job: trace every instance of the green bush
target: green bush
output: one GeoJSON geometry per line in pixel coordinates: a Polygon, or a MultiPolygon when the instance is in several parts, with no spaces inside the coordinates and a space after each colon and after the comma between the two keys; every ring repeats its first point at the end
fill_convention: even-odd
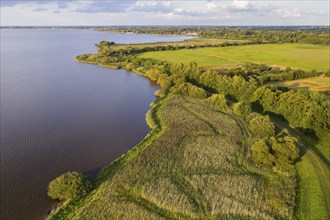
{"type": "Polygon", "coordinates": [[[252,155],[255,161],[262,164],[269,165],[273,164],[273,163],[275,159],[273,155],[271,154],[270,150],[271,150],[270,148],[265,141],[266,140],[259,139],[261,140],[257,140],[251,147],[251,149],[252,155]]]}
{"type": "Polygon", "coordinates": [[[253,157],[256,162],[267,165],[272,165],[270,164],[276,165],[279,170],[280,167],[283,171],[283,168],[288,167],[289,164],[293,164],[299,155],[299,149],[296,144],[297,140],[296,138],[288,136],[282,138],[278,138],[273,137],[261,139],[259,139],[252,144],[251,148],[251,152],[253,157]]]}
{"type": "Polygon", "coordinates": [[[233,105],[233,110],[234,114],[241,117],[245,119],[251,112],[251,104],[244,102],[238,102],[233,105]]]}
{"type": "Polygon", "coordinates": [[[227,101],[224,95],[220,94],[214,94],[208,98],[207,99],[207,100],[210,104],[219,108],[220,109],[225,111],[229,109],[228,104],[227,106],[227,101]]]}
{"type": "Polygon", "coordinates": [[[56,200],[69,200],[74,198],[85,194],[90,190],[91,186],[91,184],[88,178],[82,174],[77,172],[68,172],[56,178],[55,180],[51,181],[48,187],[48,196],[53,199],[56,200]]]}
{"type": "Polygon", "coordinates": [[[275,130],[274,126],[271,122],[269,116],[261,116],[261,115],[253,118],[249,123],[249,129],[254,136],[258,138],[262,138],[275,136],[275,130]]]}

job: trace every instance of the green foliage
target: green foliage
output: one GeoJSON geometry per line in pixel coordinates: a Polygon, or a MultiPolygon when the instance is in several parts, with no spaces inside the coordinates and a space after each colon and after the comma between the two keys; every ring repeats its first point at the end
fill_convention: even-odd
{"type": "Polygon", "coordinates": [[[251,148],[251,152],[253,157],[256,162],[262,164],[267,165],[271,165],[275,166],[273,169],[274,171],[279,173],[282,175],[290,175],[290,172],[292,172],[292,168],[289,164],[293,164],[299,155],[299,150],[297,144],[296,145],[297,140],[292,137],[287,136],[283,138],[268,137],[270,138],[257,139],[252,145],[251,148]]]}
{"type": "Polygon", "coordinates": [[[258,116],[260,116],[260,114],[255,112],[253,112],[249,114],[246,118],[247,123],[251,123],[249,122],[254,118],[258,116]]]}
{"type": "Polygon", "coordinates": [[[167,91],[171,88],[173,84],[170,78],[167,74],[160,74],[158,78],[157,83],[162,89],[162,90],[167,91]]]}
{"type": "Polygon", "coordinates": [[[221,110],[225,111],[229,110],[229,108],[227,104],[227,101],[224,95],[220,94],[214,94],[208,98],[207,99],[208,102],[214,106],[218,107],[221,110]]]}
{"type": "Polygon", "coordinates": [[[297,139],[293,137],[287,136],[286,137],[277,139],[274,137],[272,137],[267,140],[273,151],[276,158],[279,163],[286,163],[293,164],[298,157],[299,155],[299,150],[296,143],[297,143],[297,139]]]}
{"type": "Polygon", "coordinates": [[[197,98],[206,98],[207,96],[205,90],[190,83],[183,83],[179,84],[176,84],[172,87],[170,91],[174,93],[175,94],[179,94],[186,95],[190,97],[197,98]]]}
{"type": "Polygon", "coordinates": [[[156,82],[158,79],[159,75],[159,71],[156,69],[152,69],[146,72],[146,76],[151,80],[156,82]]]}
{"type": "Polygon", "coordinates": [[[134,66],[134,64],[132,63],[127,63],[124,68],[125,69],[131,71],[133,70],[134,66]]]}
{"type": "Polygon", "coordinates": [[[165,96],[164,92],[161,90],[156,90],[155,92],[155,96],[160,97],[161,98],[165,96]]]}
{"type": "Polygon", "coordinates": [[[258,139],[251,147],[251,149],[252,155],[256,162],[267,165],[272,165],[275,159],[273,155],[271,153],[270,148],[267,144],[265,140],[262,139],[258,139]]]}
{"type": "Polygon", "coordinates": [[[87,177],[80,173],[76,172],[68,172],[64,174],[63,174],[55,179],[56,180],[51,181],[48,187],[48,196],[55,200],[70,200],[76,197],[82,196],[84,195],[90,190],[91,186],[90,182],[87,177]]]}
{"type": "Polygon", "coordinates": [[[251,112],[251,105],[250,103],[242,102],[238,102],[240,103],[235,103],[233,106],[233,110],[234,114],[241,117],[245,119],[251,112]]]}
{"type": "Polygon", "coordinates": [[[261,115],[253,118],[249,123],[249,129],[254,136],[255,137],[259,138],[270,137],[275,136],[275,131],[274,126],[271,121],[269,117],[270,116],[261,116],[261,115]]]}

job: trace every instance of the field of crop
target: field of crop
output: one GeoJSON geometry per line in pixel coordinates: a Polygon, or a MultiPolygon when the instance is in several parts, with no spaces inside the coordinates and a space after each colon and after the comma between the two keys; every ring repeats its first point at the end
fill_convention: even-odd
{"type": "Polygon", "coordinates": [[[175,51],[167,51],[147,52],[138,56],[145,58],[149,58],[169,61],[175,63],[181,62],[186,63],[193,61],[197,62],[201,66],[213,67],[226,66],[233,66],[247,62],[263,63],[264,64],[275,65],[281,67],[286,67],[299,68],[307,70],[328,71],[330,64],[330,50],[329,46],[301,44],[265,44],[261,45],[250,45],[223,47],[211,48],[191,49],[175,51]]]}
{"type": "Polygon", "coordinates": [[[291,88],[307,88],[312,91],[325,92],[330,92],[330,78],[328,77],[314,77],[310,78],[304,79],[285,81],[281,82],[273,82],[267,83],[267,85],[282,86],[288,87],[291,88]]]}
{"type": "Polygon", "coordinates": [[[295,181],[293,176],[284,177],[267,169],[255,167],[250,161],[248,152],[244,141],[249,137],[249,133],[245,128],[245,122],[233,115],[217,111],[204,100],[193,99],[177,95],[173,95],[156,104],[148,115],[148,124],[162,126],[161,131],[158,136],[150,141],[146,142],[147,146],[139,153],[129,159],[125,165],[117,169],[115,173],[104,171],[100,186],[93,191],[86,199],[78,204],[79,208],[70,211],[60,210],[51,217],[55,218],[68,219],[289,219],[293,217],[295,190],[295,181]],[[150,121],[155,119],[157,124],[150,121]]]}

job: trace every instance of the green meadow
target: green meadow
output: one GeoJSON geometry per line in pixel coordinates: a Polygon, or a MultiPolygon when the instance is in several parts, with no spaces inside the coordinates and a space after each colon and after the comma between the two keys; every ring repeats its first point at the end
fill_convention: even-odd
{"type": "Polygon", "coordinates": [[[164,60],[176,63],[188,63],[192,61],[197,62],[200,66],[209,67],[229,66],[233,66],[248,62],[260,63],[273,65],[281,67],[301,68],[307,70],[327,71],[329,69],[330,59],[329,46],[302,44],[265,44],[261,45],[250,45],[226,47],[191,49],[172,51],[167,51],[147,52],[138,56],[145,58],[150,58],[160,60],[164,60]]]}

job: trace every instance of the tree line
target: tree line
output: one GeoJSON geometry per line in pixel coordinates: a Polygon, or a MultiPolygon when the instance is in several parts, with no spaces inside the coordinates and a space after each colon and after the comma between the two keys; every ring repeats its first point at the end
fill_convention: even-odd
{"type": "Polygon", "coordinates": [[[234,39],[239,40],[248,40],[254,43],[297,43],[330,45],[329,27],[327,26],[314,27],[306,26],[282,27],[240,27],[202,26],[179,26],[175,27],[171,26],[155,27],[139,27],[110,27],[97,29],[101,31],[128,32],[143,34],[160,34],[183,35],[190,35],[209,38],[234,39]]]}
{"type": "Polygon", "coordinates": [[[323,141],[329,140],[330,128],[330,106],[326,96],[321,93],[304,90],[285,90],[278,88],[269,88],[263,85],[263,83],[275,76],[283,76],[283,79],[294,79],[305,77],[313,76],[316,72],[305,72],[301,70],[293,70],[289,68],[283,71],[262,65],[254,64],[248,64],[243,67],[229,70],[223,70],[219,71],[210,69],[201,68],[194,62],[187,64],[180,63],[176,64],[165,61],[141,58],[124,52],[108,53],[103,52],[109,48],[100,46],[97,54],[77,56],[77,59],[83,61],[91,61],[102,64],[116,64],[116,68],[122,68],[135,71],[147,77],[158,84],[164,93],[171,92],[175,94],[182,94],[197,98],[207,98],[214,94],[222,94],[229,100],[236,102],[245,102],[250,104],[254,109],[278,115],[288,121],[292,126],[300,128],[309,134],[313,134],[323,141]],[[268,77],[265,81],[262,77],[268,77]]]}

